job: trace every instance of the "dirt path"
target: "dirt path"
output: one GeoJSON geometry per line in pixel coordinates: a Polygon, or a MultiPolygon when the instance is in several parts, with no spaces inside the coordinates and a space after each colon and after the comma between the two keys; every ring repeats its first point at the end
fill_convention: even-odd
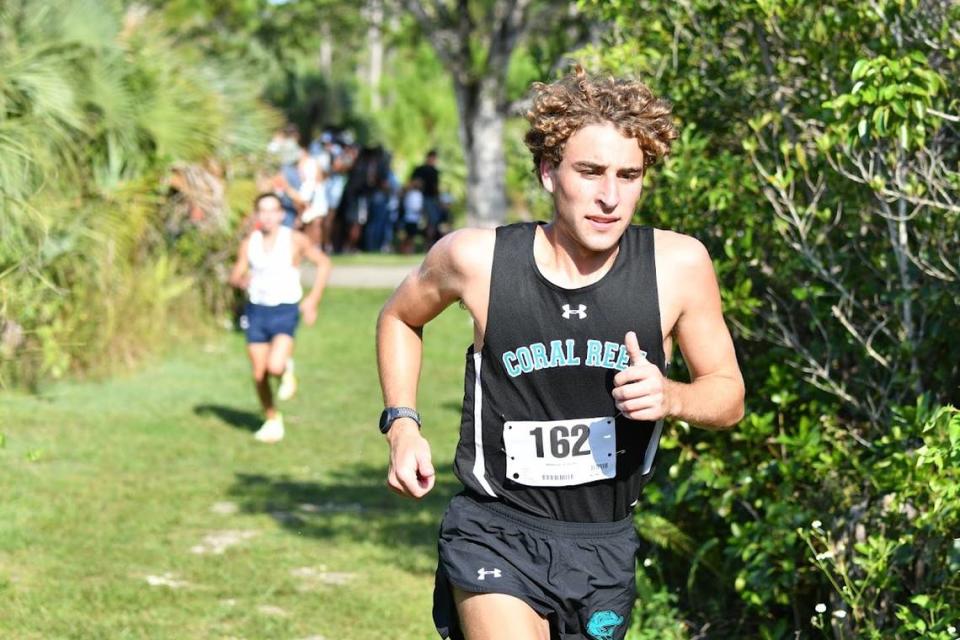
{"type": "MultiPolygon", "coordinates": [[[[333,267],[328,284],[332,287],[355,288],[386,288],[393,289],[416,267],[408,265],[338,265],[333,267]]],[[[301,268],[302,278],[305,286],[309,286],[313,282],[314,272],[313,264],[306,264],[301,268]]]]}

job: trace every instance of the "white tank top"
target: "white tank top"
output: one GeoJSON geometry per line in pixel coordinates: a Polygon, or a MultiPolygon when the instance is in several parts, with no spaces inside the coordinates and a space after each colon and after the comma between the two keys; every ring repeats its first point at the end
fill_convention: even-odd
{"type": "Polygon", "coordinates": [[[265,250],[263,233],[257,229],[252,233],[248,247],[248,261],[251,272],[251,279],[247,290],[250,302],[254,304],[269,306],[284,304],[299,303],[303,293],[300,278],[299,269],[293,265],[293,233],[289,227],[280,227],[273,247],[269,252],[265,250]]]}

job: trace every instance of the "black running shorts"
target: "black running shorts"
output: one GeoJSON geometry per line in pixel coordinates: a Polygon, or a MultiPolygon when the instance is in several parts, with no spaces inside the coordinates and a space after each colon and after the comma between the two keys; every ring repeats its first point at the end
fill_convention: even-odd
{"type": "Polygon", "coordinates": [[[462,640],[452,589],[453,585],[467,592],[508,594],[521,599],[549,622],[552,640],[623,640],[629,627],[630,615],[636,595],[635,572],[639,541],[631,518],[609,523],[571,523],[531,516],[496,502],[482,502],[462,494],[453,498],[441,524],[438,547],[439,557],[434,596],[434,622],[441,637],[462,640]]]}

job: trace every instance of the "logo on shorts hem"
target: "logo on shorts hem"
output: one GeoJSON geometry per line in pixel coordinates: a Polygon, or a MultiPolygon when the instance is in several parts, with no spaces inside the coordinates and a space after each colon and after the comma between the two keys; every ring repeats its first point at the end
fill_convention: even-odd
{"type": "Polygon", "coordinates": [[[619,625],[623,623],[624,618],[613,611],[609,610],[601,610],[593,613],[587,623],[586,630],[590,637],[596,640],[613,640],[616,629],[619,625]]]}
{"type": "Polygon", "coordinates": [[[478,580],[482,581],[485,580],[486,576],[491,576],[494,578],[500,578],[502,574],[500,569],[496,568],[491,570],[487,570],[484,568],[480,568],[478,571],[478,580]]]}

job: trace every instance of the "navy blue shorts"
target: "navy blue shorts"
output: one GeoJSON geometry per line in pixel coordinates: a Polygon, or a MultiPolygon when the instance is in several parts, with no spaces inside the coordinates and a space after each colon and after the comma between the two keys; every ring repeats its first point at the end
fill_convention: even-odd
{"type": "Polygon", "coordinates": [[[247,343],[269,343],[277,335],[288,335],[293,338],[299,319],[299,305],[295,303],[270,306],[247,303],[243,315],[240,320],[241,326],[245,331],[247,343]]]}
{"type": "Polygon", "coordinates": [[[439,560],[434,593],[434,623],[441,637],[463,640],[451,587],[474,593],[503,593],[521,599],[548,621],[552,640],[622,640],[628,631],[636,594],[635,571],[639,540],[631,518],[609,523],[572,523],[545,519],[523,513],[497,502],[481,502],[461,493],[453,498],[440,527],[439,560]]]}

